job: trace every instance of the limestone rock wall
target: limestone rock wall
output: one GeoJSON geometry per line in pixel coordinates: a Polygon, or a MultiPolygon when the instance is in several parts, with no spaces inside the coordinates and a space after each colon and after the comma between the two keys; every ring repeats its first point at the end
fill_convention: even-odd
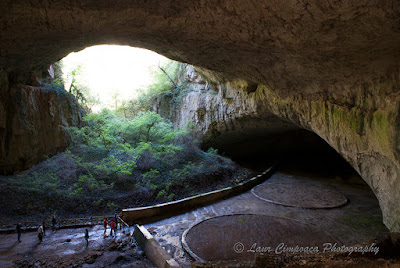
{"type": "Polygon", "coordinates": [[[68,145],[68,135],[65,128],[69,126],[78,126],[81,122],[82,116],[84,112],[71,96],[65,92],[59,92],[43,88],[17,84],[9,87],[0,87],[0,174],[11,174],[26,169],[39,162],[53,155],[66,149],[68,145]]]}
{"type": "Polygon", "coordinates": [[[188,122],[192,122],[196,128],[202,135],[202,139],[203,143],[208,144],[220,143],[219,136],[224,135],[223,139],[235,139],[239,136],[245,135],[246,136],[255,134],[248,132],[276,133],[300,128],[287,120],[278,117],[265,107],[261,106],[257,103],[256,94],[257,84],[250,83],[242,79],[238,79],[231,81],[227,81],[219,75],[208,70],[188,65],[182,72],[180,79],[190,90],[188,94],[184,96],[176,111],[165,99],[160,99],[155,102],[154,110],[168,117],[177,126],[184,127],[188,122]],[[249,94],[249,87],[253,89],[249,94]]]}
{"type": "Polygon", "coordinates": [[[400,85],[398,79],[377,84],[367,87],[360,86],[352,89],[358,93],[354,95],[353,103],[349,105],[339,104],[323,96],[311,98],[300,94],[292,96],[281,96],[264,86],[258,90],[256,98],[274,113],[316,133],[325,140],[352,165],[369,185],[379,200],[383,215],[385,224],[391,231],[400,231],[400,195],[400,170],[399,147],[399,110],[400,96],[396,92],[400,85]]]}
{"type": "Polygon", "coordinates": [[[367,87],[360,85],[350,90],[355,93],[348,103],[337,103],[336,99],[323,94],[310,96],[305,94],[282,95],[264,85],[258,85],[255,91],[249,92],[249,83],[242,80],[230,81],[225,81],[212,73],[203,69],[198,72],[191,66],[186,69],[186,76],[189,81],[189,85],[193,90],[183,99],[177,116],[173,119],[177,125],[183,126],[191,120],[203,136],[203,142],[211,144],[226,144],[234,147],[247,139],[253,139],[258,136],[264,139],[268,139],[279,136],[288,131],[303,128],[314,132],[323,139],[348,161],[370,186],[379,200],[384,218],[384,223],[392,230],[400,230],[400,179],[399,138],[400,116],[399,112],[400,96],[398,92],[400,76],[393,75],[392,80],[388,79],[367,87]]]}

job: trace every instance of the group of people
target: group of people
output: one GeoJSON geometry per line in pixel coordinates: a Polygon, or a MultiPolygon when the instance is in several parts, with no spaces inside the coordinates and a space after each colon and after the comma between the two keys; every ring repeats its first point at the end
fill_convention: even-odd
{"type": "MultiPolygon", "coordinates": [[[[38,229],[38,236],[39,242],[42,242],[43,239],[46,234],[46,228],[45,221],[43,221],[42,224],[39,224],[38,229]]],[[[21,222],[16,225],[17,237],[18,235],[17,240],[19,242],[21,242],[21,238],[22,228],[21,222]]],[[[51,220],[52,226],[52,230],[53,232],[56,231],[56,227],[57,221],[54,215],[53,215],[51,220]]]]}
{"type": "MultiPolygon", "coordinates": [[[[124,222],[119,220],[117,213],[115,213],[113,219],[109,221],[108,221],[106,217],[105,217],[103,221],[104,231],[104,236],[106,236],[107,227],[109,224],[110,228],[110,236],[116,236],[117,234],[118,223],[120,223],[120,227],[125,226],[124,222]]],[[[39,243],[41,243],[43,239],[46,234],[46,228],[45,221],[43,221],[42,224],[39,224],[38,229],[38,235],[39,243]]],[[[16,224],[16,229],[18,237],[18,242],[21,242],[21,233],[22,227],[21,223],[16,224]]],[[[57,230],[56,228],[57,222],[57,221],[54,215],[53,214],[51,221],[52,226],[52,230],[53,232],[57,230]]],[[[88,229],[85,229],[85,233],[84,237],[86,241],[86,247],[88,246],[89,240],[89,233],[88,229]]]]}
{"type": "Polygon", "coordinates": [[[115,213],[113,218],[112,220],[108,222],[106,217],[103,221],[104,232],[104,236],[106,236],[107,227],[109,224],[110,228],[110,236],[115,236],[117,235],[118,219],[118,217],[116,213],[115,213]],[[114,235],[113,234],[114,232],[114,235]]]}
{"type": "MultiPolygon", "coordinates": [[[[46,236],[46,228],[45,221],[43,221],[41,225],[39,224],[38,230],[38,234],[39,242],[42,242],[44,236],[46,236]]],[[[57,229],[56,228],[57,221],[54,215],[52,215],[51,224],[52,222],[52,230],[54,233],[57,229]]]]}
{"type": "MultiPolygon", "coordinates": [[[[38,232],[38,236],[40,244],[41,243],[45,234],[45,221],[43,221],[43,225],[39,225],[38,232]]],[[[89,233],[88,229],[85,229],[85,233],[84,237],[86,241],[86,247],[88,247],[89,239],[89,233]]],[[[54,216],[52,218],[52,230],[53,232],[56,231],[56,226],[57,222],[54,216]]]]}

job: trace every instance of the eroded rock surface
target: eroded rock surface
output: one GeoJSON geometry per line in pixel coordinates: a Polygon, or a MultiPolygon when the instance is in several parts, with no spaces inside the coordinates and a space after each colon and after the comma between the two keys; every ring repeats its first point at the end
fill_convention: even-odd
{"type": "Polygon", "coordinates": [[[399,3],[395,1],[382,0],[326,1],[273,1],[199,0],[184,2],[179,0],[147,1],[129,1],[121,0],[100,2],[95,0],[65,1],[15,0],[1,3],[0,64],[5,70],[22,70],[29,71],[37,67],[47,66],[71,52],[96,44],[111,43],[143,47],[156,51],[175,59],[222,72],[227,76],[244,78],[267,85],[275,90],[279,89],[288,94],[301,88],[316,93],[328,89],[332,92],[337,92],[336,84],[357,84],[375,81],[391,72],[397,67],[400,54],[399,3]]]}
{"type": "Polygon", "coordinates": [[[84,112],[71,95],[65,92],[52,90],[47,88],[18,85],[14,85],[7,89],[0,91],[0,174],[9,174],[26,169],[39,162],[57,153],[65,150],[68,145],[68,133],[66,128],[70,126],[79,126],[84,112]]]}
{"type": "MultiPolygon", "coordinates": [[[[339,104],[334,102],[323,93],[311,97],[301,93],[284,96],[264,85],[259,85],[255,92],[247,92],[248,83],[242,80],[224,81],[206,71],[200,70],[204,78],[198,73],[199,78],[195,79],[194,91],[190,93],[184,98],[178,115],[175,119],[179,125],[184,125],[188,121],[193,121],[204,135],[204,141],[212,144],[230,146],[233,152],[242,150],[235,145],[254,139],[258,142],[262,139],[266,140],[266,148],[273,148],[276,143],[291,131],[295,131],[302,128],[312,131],[322,138],[350,163],[369,185],[376,195],[381,205],[385,223],[391,230],[400,230],[400,210],[398,196],[400,189],[400,168],[398,154],[399,125],[398,120],[399,98],[398,94],[393,92],[400,87],[399,80],[381,82],[367,88],[361,87],[352,89],[357,92],[351,104],[339,104]]],[[[188,66],[187,77],[191,78],[195,76],[196,71],[188,66]]],[[[262,146],[254,143],[254,147],[262,146]]]]}

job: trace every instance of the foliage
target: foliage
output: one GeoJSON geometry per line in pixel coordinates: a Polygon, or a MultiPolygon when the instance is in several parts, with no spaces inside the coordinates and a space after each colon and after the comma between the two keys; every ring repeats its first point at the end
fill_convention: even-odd
{"type": "Polygon", "coordinates": [[[218,153],[218,149],[214,149],[213,147],[209,147],[209,150],[208,148],[207,153],[217,155],[218,153]]]}
{"type": "Polygon", "coordinates": [[[110,189],[114,187],[114,183],[108,184],[106,184],[103,180],[99,180],[95,179],[91,173],[88,174],[79,176],[78,180],[77,182],[73,184],[71,191],[69,192],[70,196],[74,197],[84,195],[94,194],[100,192],[100,191],[110,189]]]}
{"type": "MultiPolygon", "coordinates": [[[[128,118],[117,116],[117,111],[103,110],[96,114],[89,114],[84,119],[87,125],[81,128],[71,127],[70,132],[73,144],[67,156],[73,160],[80,169],[81,173],[71,189],[74,196],[92,195],[96,192],[103,192],[114,187],[126,189],[147,189],[150,195],[161,201],[169,201],[175,199],[177,192],[185,191],[188,187],[187,183],[207,172],[215,173],[219,167],[225,165],[230,169],[234,165],[226,160],[222,161],[217,154],[217,150],[211,148],[208,152],[204,152],[199,149],[193,130],[193,124],[188,124],[184,129],[174,129],[172,124],[155,112],[147,111],[138,112],[134,117],[128,118]],[[80,153],[71,153],[76,150],[80,153]]],[[[104,201],[100,206],[106,206],[104,201]]]]}
{"type": "MultiPolygon", "coordinates": [[[[133,100],[123,100],[121,96],[117,90],[112,89],[113,94],[111,95],[112,101],[112,107],[118,115],[128,119],[141,112],[151,111],[155,100],[159,97],[165,97],[169,99],[171,103],[175,105],[180,103],[183,97],[187,94],[189,90],[185,83],[181,83],[180,78],[184,64],[170,60],[162,65],[156,66],[151,70],[152,82],[142,89],[137,89],[138,93],[138,97],[133,100]]],[[[82,64],[77,65],[73,69],[68,71],[65,75],[62,74],[63,62],[61,61],[53,64],[55,69],[59,70],[57,76],[50,82],[52,84],[64,87],[67,92],[74,96],[79,103],[90,113],[94,106],[105,106],[100,101],[99,96],[94,96],[90,87],[85,79],[86,66],[82,64]]]]}
{"type": "MultiPolygon", "coordinates": [[[[137,169],[143,171],[142,180],[145,186],[154,188],[154,184],[150,181],[160,173],[152,167],[157,163],[162,166],[167,158],[171,158],[182,149],[179,145],[173,144],[177,137],[186,133],[182,130],[174,131],[171,123],[165,120],[159,115],[153,112],[142,112],[132,119],[123,118],[116,116],[114,112],[108,110],[104,110],[97,114],[89,114],[84,119],[87,125],[81,128],[72,127],[69,129],[73,146],[72,148],[79,149],[92,154],[96,151],[107,151],[106,156],[99,159],[92,159],[69,153],[69,157],[83,170],[90,173],[80,177],[79,184],[88,183],[93,186],[92,174],[109,178],[119,178],[125,176],[133,176],[137,169]]],[[[81,194],[82,190],[76,185],[75,190],[77,194],[81,194]]],[[[87,186],[88,189],[99,188],[87,186]]]]}
{"type": "Polygon", "coordinates": [[[78,65],[73,69],[67,73],[64,78],[62,70],[63,68],[63,63],[64,62],[60,61],[52,64],[54,71],[54,79],[48,79],[47,84],[44,84],[44,88],[53,88],[57,87],[57,91],[63,89],[73,96],[74,96],[78,103],[82,105],[86,110],[90,112],[94,105],[100,104],[99,96],[94,96],[91,92],[91,90],[87,83],[84,79],[82,73],[83,75],[84,65],[78,65]]]}
{"type": "MultiPolygon", "coordinates": [[[[83,118],[83,127],[69,127],[69,132],[71,140],[70,147],[63,156],[62,164],[68,164],[66,170],[59,169],[59,164],[52,164],[52,158],[47,160],[51,168],[28,174],[16,176],[6,182],[12,187],[16,186],[17,191],[28,192],[26,201],[30,203],[23,207],[27,214],[35,209],[53,211],[60,209],[84,213],[89,210],[101,213],[107,213],[121,206],[121,200],[135,204],[147,205],[190,196],[202,189],[214,190],[220,184],[220,178],[228,178],[229,185],[232,171],[237,169],[232,162],[217,155],[217,150],[211,148],[206,152],[201,151],[196,137],[195,126],[191,123],[180,129],[175,129],[172,123],[153,111],[152,106],[155,98],[166,97],[172,104],[180,103],[187,90],[185,85],[179,82],[179,71],[182,65],[178,63],[169,63],[154,70],[155,82],[134,101],[121,101],[115,96],[115,111],[104,109],[97,113],[90,113],[83,118]],[[48,202],[41,206],[42,202],[48,202]]],[[[79,82],[80,66],[69,73],[67,81],[63,80],[61,84],[69,85],[68,89],[80,102],[88,104],[88,97],[85,86],[79,82]],[[78,96],[79,91],[83,93],[86,100],[78,96]]],[[[68,94],[61,85],[45,84],[45,89],[55,91],[59,94],[68,94]]]]}
{"type": "Polygon", "coordinates": [[[128,175],[132,174],[132,172],[136,167],[136,163],[133,158],[123,161],[119,160],[114,157],[114,155],[110,155],[109,157],[103,159],[99,165],[95,166],[96,171],[107,175],[119,174],[120,175],[128,175]]]}
{"type": "Polygon", "coordinates": [[[80,104],[85,105],[87,102],[87,98],[85,97],[89,95],[90,88],[83,82],[83,79],[79,79],[80,76],[82,72],[82,65],[78,65],[68,74],[67,75],[67,80],[71,80],[70,81],[67,92],[68,91],[70,94],[74,95],[77,100],[80,104]]]}
{"type": "Polygon", "coordinates": [[[154,82],[148,86],[148,91],[159,94],[162,93],[167,92],[176,87],[178,82],[179,72],[183,64],[175,61],[168,61],[163,66],[159,66],[152,71],[153,80],[154,82]]]}
{"type": "Polygon", "coordinates": [[[61,183],[58,179],[58,178],[54,172],[44,172],[46,173],[33,172],[29,177],[25,178],[25,176],[21,175],[17,176],[14,182],[16,184],[21,188],[30,189],[42,190],[47,192],[51,192],[55,193],[59,191],[59,186],[60,188],[61,183]]]}
{"type": "Polygon", "coordinates": [[[125,132],[125,140],[129,142],[133,142],[135,143],[141,141],[147,142],[154,141],[161,138],[166,131],[172,131],[172,124],[170,123],[164,122],[163,118],[159,114],[152,112],[146,111],[148,112],[141,112],[129,123],[125,132]]]}
{"type": "Polygon", "coordinates": [[[187,86],[187,84],[179,80],[184,64],[174,61],[168,61],[165,65],[156,67],[152,72],[153,80],[154,82],[147,86],[146,88],[139,91],[139,96],[124,106],[124,112],[127,114],[126,110],[129,110],[129,114],[134,115],[144,111],[150,111],[152,108],[154,103],[157,98],[164,98],[169,99],[171,106],[176,108],[183,98],[190,90],[187,86]]]}

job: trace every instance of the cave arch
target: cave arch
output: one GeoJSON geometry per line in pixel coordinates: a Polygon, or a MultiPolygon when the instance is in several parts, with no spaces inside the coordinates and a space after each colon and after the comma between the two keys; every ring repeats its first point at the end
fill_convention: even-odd
{"type": "Polygon", "coordinates": [[[242,3],[232,0],[192,1],[186,4],[179,0],[157,1],[137,1],[133,3],[121,0],[111,2],[103,1],[85,0],[75,3],[68,1],[20,1],[2,1],[0,19],[3,26],[0,36],[0,64],[3,70],[21,73],[48,66],[73,51],[78,51],[90,46],[102,44],[115,44],[146,48],[181,62],[186,62],[224,73],[225,77],[239,77],[268,85],[276,90],[299,89],[306,87],[317,93],[320,88],[334,90],[326,83],[337,84],[339,76],[341,85],[354,84],[355,77],[368,83],[398,68],[400,31],[397,26],[400,19],[399,11],[400,7],[389,2],[374,1],[367,3],[354,2],[350,5],[313,0],[305,4],[295,1],[285,4],[278,1],[267,2],[247,1],[242,3]]]}
{"type": "Polygon", "coordinates": [[[319,173],[323,173],[327,174],[336,170],[341,170],[342,174],[353,175],[358,174],[356,170],[333,148],[325,141],[320,137],[311,131],[293,126],[286,129],[277,127],[276,131],[271,132],[270,127],[255,130],[242,131],[240,135],[230,132],[220,136],[216,140],[210,141],[209,145],[218,149],[222,153],[244,166],[263,169],[265,165],[272,163],[280,163],[281,166],[294,167],[300,169],[310,170],[319,173]]]}
{"type": "MultiPolygon", "coordinates": [[[[398,153],[399,119],[400,57],[400,5],[387,1],[371,1],[367,3],[356,1],[350,3],[311,0],[306,4],[296,1],[289,2],[273,1],[268,2],[223,0],[182,2],[177,0],[159,1],[103,1],[85,0],[77,2],[65,1],[19,1],[1,1],[0,24],[2,28],[0,35],[0,84],[2,100],[0,111],[4,114],[6,105],[4,101],[15,83],[35,85],[35,76],[39,76],[50,64],[73,52],[95,44],[121,44],[149,49],[176,60],[200,66],[218,72],[222,83],[240,78],[248,85],[257,83],[258,87],[246,92],[232,91],[230,96],[224,93],[223,105],[234,107],[245,106],[246,116],[255,117],[261,114],[273,115],[316,133],[326,141],[346,159],[361,175],[374,191],[381,205],[385,223],[390,230],[400,232],[400,209],[399,205],[400,179],[400,167],[398,153]]],[[[7,119],[3,116],[0,121],[0,134],[8,133],[7,119]]]]}

